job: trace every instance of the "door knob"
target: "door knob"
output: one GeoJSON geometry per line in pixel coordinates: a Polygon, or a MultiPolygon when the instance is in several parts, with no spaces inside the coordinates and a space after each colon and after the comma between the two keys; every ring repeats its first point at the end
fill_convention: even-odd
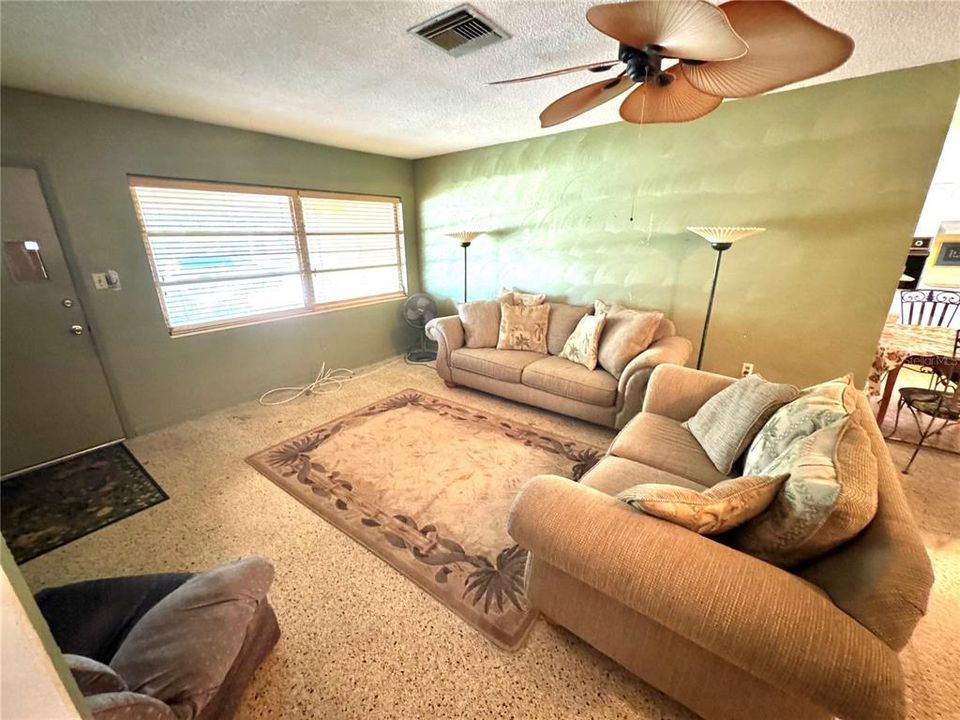
{"type": "Polygon", "coordinates": [[[68,298],[64,298],[62,301],[62,305],[66,308],[70,308],[74,305],[74,301],[72,299],[68,298]]]}
{"type": "Polygon", "coordinates": [[[75,324],[70,326],[70,332],[73,334],[78,336],[83,334],[83,328],[80,324],[75,324]]]}

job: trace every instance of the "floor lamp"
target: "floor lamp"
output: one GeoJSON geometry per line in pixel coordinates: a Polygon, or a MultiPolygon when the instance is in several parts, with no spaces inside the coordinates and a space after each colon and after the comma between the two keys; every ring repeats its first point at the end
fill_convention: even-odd
{"type": "Polygon", "coordinates": [[[706,239],[713,249],[717,251],[717,256],[704,324],[696,366],[699,371],[702,367],[705,345],[711,317],[723,251],[730,249],[735,241],[763,232],[766,228],[752,227],[686,227],[690,231],[695,233],[706,239]]]}
{"type": "Polygon", "coordinates": [[[464,260],[463,265],[464,276],[463,283],[463,302],[467,303],[467,251],[471,244],[477,237],[483,233],[479,231],[461,231],[463,232],[451,233],[448,235],[458,241],[463,249],[464,260]]]}

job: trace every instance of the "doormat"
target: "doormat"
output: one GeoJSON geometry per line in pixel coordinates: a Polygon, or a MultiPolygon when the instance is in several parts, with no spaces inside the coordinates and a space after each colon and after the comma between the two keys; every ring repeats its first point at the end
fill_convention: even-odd
{"type": "Polygon", "coordinates": [[[116,444],[7,479],[0,483],[0,530],[17,563],[25,562],[168,499],[166,494],[123,444],[116,444]]]}
{"type": "Polygon", "coordinates": [[[254,454],[247,460],[253,467],[320,516],[399,571],[502,648],[512,650],[519,647],[537,615],[524,596],[523,577],[527,554],[507,534],[507,518],[512,503],[524,482],[539,474],[556,474],[577,482],[603,455],[603,449],[434,396],[408,389],[254,454]]]}

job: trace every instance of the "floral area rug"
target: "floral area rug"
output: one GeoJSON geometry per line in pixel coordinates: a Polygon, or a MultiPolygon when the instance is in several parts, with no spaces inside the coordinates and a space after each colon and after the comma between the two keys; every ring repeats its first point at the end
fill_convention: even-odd
{"type": "Polygon", "coordinates": [[[505,528],[509,509],[522,484],[537,474],[550,473],[578,480],[602,457],[602,449],[409,389],[259,452],[246,459],[253,467],[346,534],[372,551],[504,649],[517,649],[536,617],[525,598],[523,580],[526,552],[513,543],[505,528]]]}

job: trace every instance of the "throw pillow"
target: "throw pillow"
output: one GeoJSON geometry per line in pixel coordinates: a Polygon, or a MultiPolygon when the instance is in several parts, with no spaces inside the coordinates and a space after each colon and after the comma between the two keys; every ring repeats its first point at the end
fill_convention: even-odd
{"type": "Polygon", "coordinates": [[[465,346],[469,348],[493,348],[497,346],[501,316],[500,303],[496,301],[477,301],[457,305],[458,314],[464,330],[465,346]]]}
{"type": "Polygon", "coordinates": [[[84,656],[72,654],[64,654],[63,657],[73,677],[84,696],[106,693],[122,692],[128,689],[126,684],[120,676],[110,667],[100,662],[84,656]]]}
{"type": "Polygon", "coordinates": [[[670,484],[640,484],[618,493],[617,498],[646,513],[669,521],[703,535],[719,534],[738,526],[762,513],[773,500],[788,475],[783,474],[776,476],[741,477],[724,481],[703,492],[670,484]]]}
{"type": "Polygon", "coordinates": [[[607,317],[600,344],[598,360],[600,365],[615,377],[619,379],[627,365],[632,359],[649,347],[661,323],[664,313],[653,311],[639,311],[616,305],[610,307],[601,301],[596,301],[596,313],[606,312],[607,317]]]}
{"type": "Polygon", "coordinates": [[[566,342],[559,356],[563,358],[582,365],[589,370],[596,370],[598,359],[598,349],[606,318],[604,313],[593,315],[588,315],[580,319],[575,329],[566,342]]]}
{"type": "Polygon", "coordinates": [[[547,354],[547,329],[549,320],[550,304],[533,305],[511,304],[505,301],[501,305],[501,320],[499,330],[499,337],[496,345],[497,349],[506,350],[521,350],[547,354]]]}
{"type": "Polygon", "coordinates": [[[545,300],[545,294],[541,294],[525,293],[514,290],[511,288],[502,287],[500,291],[500,301],[516,305],[525,305],[529,306],[542,304],[545,300]]]}
{"type": "Polygon", "coordinates": [[[560,355],[567,340],[571,336],[580,320],[591,312],[592,308],[588,306],[579,306],[560,303],[551,303],[547,340],[549,354],[556,356],[560,355]]]}
{"type": "Polygon", "coordinates": [[[873,421],[865,404],[857,407],[849,417],[842,418],[795,443],[769,466],[768,473],[789,473],[789,477],[768,509],[736,531],[733,541],[734,547],[781,567],[790,567],[819,556],[857,535],[873,518],[877,510],[879,473],[877,460],[864,425],[873,421]]]}
{"type": "Polygon", "coordinates": [[[699,443],[718,470],[729,475],[734,465],[775,411],[798,396],[798,390],[795,386],[768,382],[758,374],[752,374],[739,380],[710,398],[693,417],[683,424],[699,443]]]}
{"type": "Polygon", "coordinates": [[[806,388],[799,393],[798,397],[775,412],[752,441],[747,453],[744,469],[745,474],[766,474],[766,468],[793,445],[814,433],[848,416],[854,407],[856,390],[851,383],[852,375],[840,378],[806,388]]]}
{"type": "Polygon", "coordinates": [[[217,691],[233,664],[245,639],[248,626],[264,599],[273,579],[273,567],[266,559],[254,556],[228,563],[193,577],[150,609],[133,628],[109,663],[127,683],[133,692],[147,695],[169,704],[180,717],[195,717],[217,691]]]}

